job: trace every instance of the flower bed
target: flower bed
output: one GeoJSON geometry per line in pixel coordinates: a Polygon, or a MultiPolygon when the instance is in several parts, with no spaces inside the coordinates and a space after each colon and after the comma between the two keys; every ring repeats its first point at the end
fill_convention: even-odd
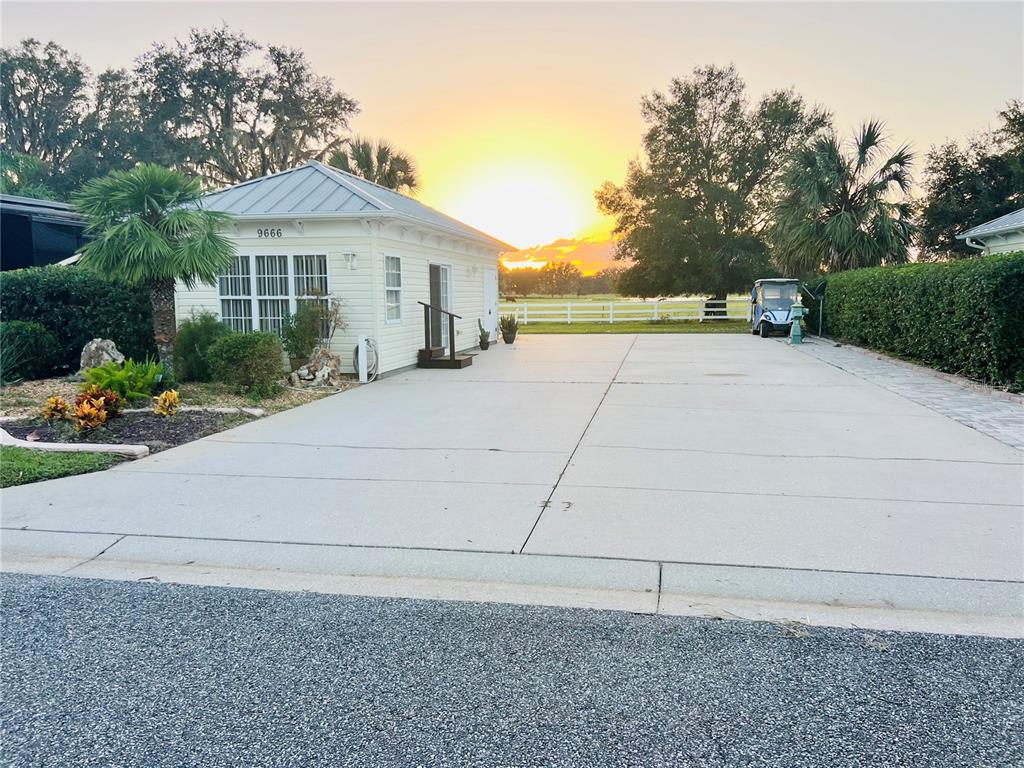
{"type": "Polygon", "coordinates": [[[59,443],[115,443],[131,445],[145,445],[155,452],[179,445],[233,427],[250,420],[248,416],[241,414],[225,414],[202,411],[186,411],[177,413],[172,417],[161,416],[151,412],[128,412],[94,429],[76,432],[65,423],[53,421],[49,422],[37,417],[2,423],[1,427],[15,438],[33,441],[59,443]]]}

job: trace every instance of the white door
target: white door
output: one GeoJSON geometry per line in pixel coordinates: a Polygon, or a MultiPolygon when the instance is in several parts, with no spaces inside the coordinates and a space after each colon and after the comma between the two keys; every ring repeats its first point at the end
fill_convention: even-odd
{"type": "MultiPolygon", "coordinates": [[[[449,265],[429,264],[429,273],[430,304],[448,311],[452,311],[452,296],[451,269],[449,265]]],[[[431,330],[432,346],[444,347],[446,355],[449,351],[449,317],[441,312],[431,312],[431,330]]]]}
{"type": "Polygon", "coordinates": [[[483,326],[489,331],[491,341],[496,343],[497,339],[499,291],[498,272],[497,267],[485,267],[483,271],[484,287],[484,315],[483,326]]]}

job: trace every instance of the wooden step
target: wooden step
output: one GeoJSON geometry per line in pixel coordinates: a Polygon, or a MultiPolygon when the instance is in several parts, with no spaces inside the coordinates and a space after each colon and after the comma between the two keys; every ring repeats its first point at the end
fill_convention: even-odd
{"type": "Polygon", "coordinates": [[[472,356],[468,355],[461,355],[457,354],[454,360],[449,357],[436,357],[426,358],[422,353],[426,350],[421,350],[421,356],[417,367],[424,368],[459,369],[464,368],[472,364],[472,356]]]}

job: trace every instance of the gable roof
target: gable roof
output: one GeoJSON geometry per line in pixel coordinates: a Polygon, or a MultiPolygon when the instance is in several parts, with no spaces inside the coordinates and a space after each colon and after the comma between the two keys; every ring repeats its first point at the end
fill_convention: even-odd
{"type": "Polygon", "coordinates": [[[1017,210],[975,227],[956,236],[958,240],[972,237],[979,237],[995,235],[1018,230],[1024,230],[1024,208],[1017,210]]]}
{"type": "Polygon", "coordinates": [[[314,160],[296,168],[248,181],[207,194],[203,199],[204,207],[241,217],[262,218],[273,216],[289,217],[314,215],[320,217],[393,217],[427,225],[504,250],[516,250],[509,245],[411,198],[314,160]]]}

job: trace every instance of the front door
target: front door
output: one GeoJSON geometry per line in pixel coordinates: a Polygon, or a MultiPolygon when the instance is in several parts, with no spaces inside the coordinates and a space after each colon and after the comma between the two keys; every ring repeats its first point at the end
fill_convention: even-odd
{"type": "MultiPolygon", "coordinates": [[[[448,265],[429,264],[429,279],[430,297],[429,302],[432,306],[451,311],[451,271],[448,265]]],[[[438,347],[444,347],[447,354],[449,343],[449,317],[440,312],[431,311],[431,346],[438,347]]]]}
{"type": "Polygon", "coordinates": [[[484,318],[483,323],[484,327],[489,333],[491,342],[497,342],[498,310],[499,292],[498,271],[495,267],[485,267],[483,271],[484,281],[484,318]]]}

